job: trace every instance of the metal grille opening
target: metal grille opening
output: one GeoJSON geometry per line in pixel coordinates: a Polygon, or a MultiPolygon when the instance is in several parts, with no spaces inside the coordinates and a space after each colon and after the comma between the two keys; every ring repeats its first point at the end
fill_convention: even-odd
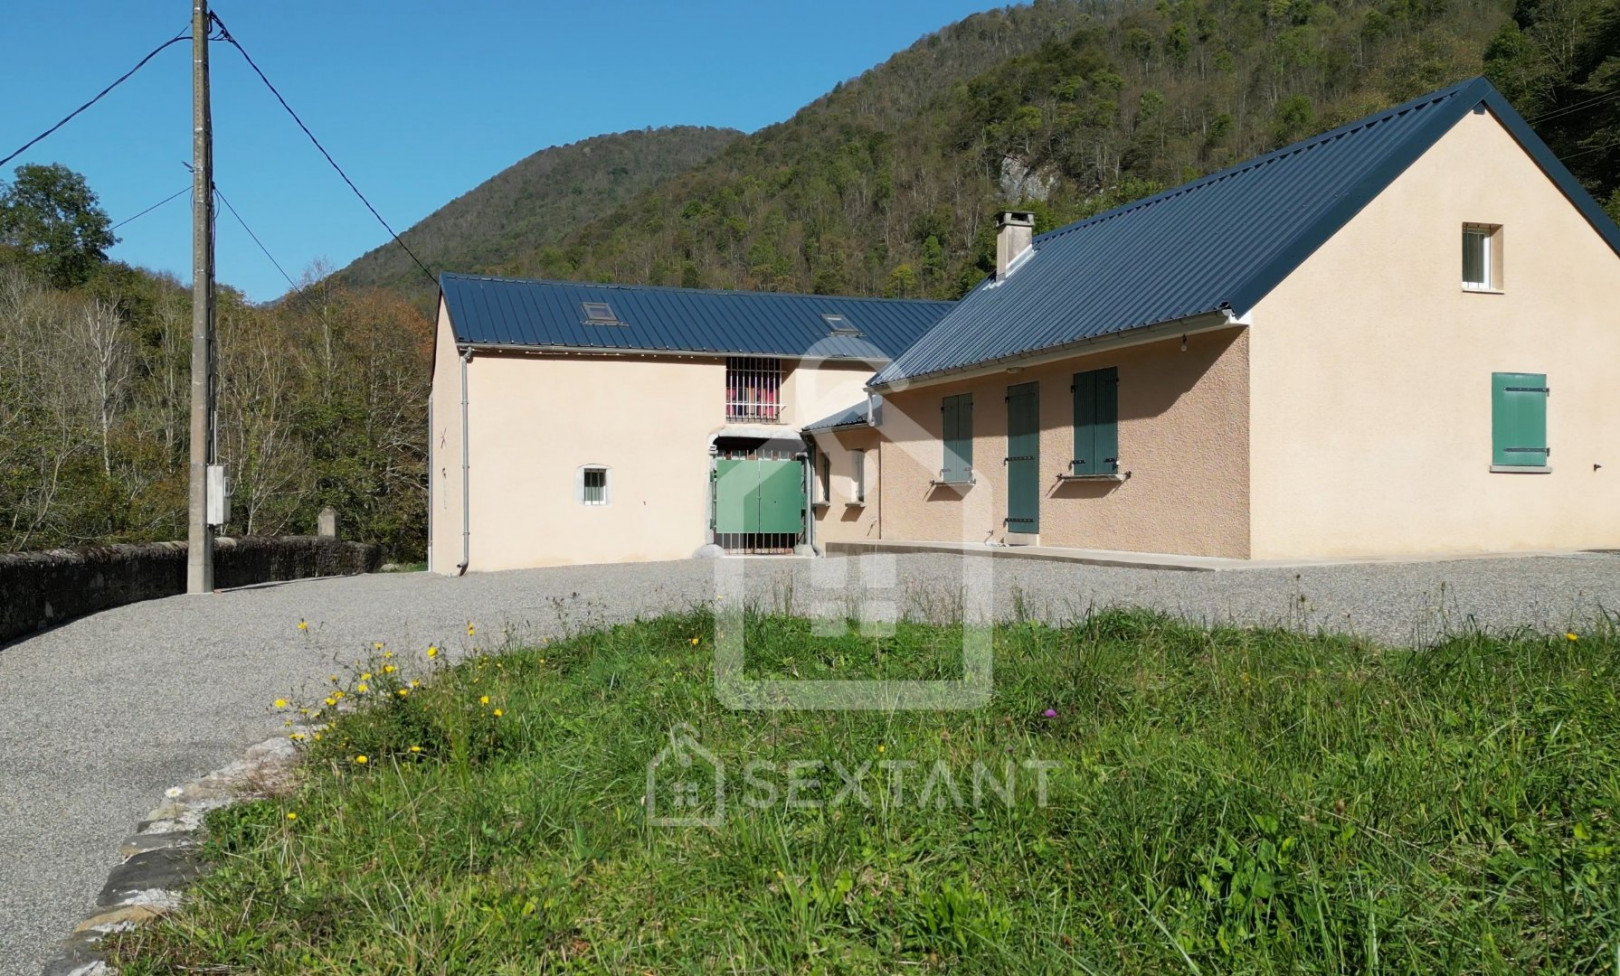
{"type": "Polygon", "coordinates": [[[583,481],[582,502],[587,505],[605,505],[607,501],[607,472],[605,468],[587,468],[582,471],[583,481]]]}
{"type": "Polygon", "coordinates": [[[741,357],[729,357],[727,361],[726,388],[727,393],[726,416],[729,422],[781,423],[781,375],[780,360],[773,358],[741,357]]]}
{"type": "Polygon", "coordinates": [[[715,533],[715,542],[730,554],[757,555],[792,555],[802,539],[802,534],[778,533],[715,533]]]}

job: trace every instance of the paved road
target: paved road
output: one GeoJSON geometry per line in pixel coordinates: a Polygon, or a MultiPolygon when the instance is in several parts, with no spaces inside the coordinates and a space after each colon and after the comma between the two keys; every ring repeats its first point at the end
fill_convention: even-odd
{"type": "MultiPolygon", "coordinates": [[[[161,801],[163,790],[220,767],[281,728],[268,705],[275,697],[320,683],[338,661],[359,658],[377,640],[412,650],[433,642],[462,646],[468,621],[476,622],[481,647],[588,624],[706,603],[715,592],[715,563],[686,562],[508,572],[447,579],[417,574],[302,582],[142,603],[94,615],[0,649],[0,975],[35,976],[53,944],[87,911],[133,824],[161,801]]],[[[1095,605],[1150,605],[1200,620],[1287,624],[1357,630],[1390,641],[1424,640],[1448,623],[1553,628],[1590,620],[1605,607],[1620,608],[1620,557],[1594,555],[1205,573],[1112,569],[1009,559],[993,563],[994,588],[1002,613],[1020,601],[1027,611],[1052,618],[1070,618],[1095,605]]],[[[866,557],[845,578],[893,581],[900,606],[950,606],[962,561],[946,555],[866,557]]],[[[845,561],[746,561],[749,586],[767,602],[824,594],[845,561]]]]}

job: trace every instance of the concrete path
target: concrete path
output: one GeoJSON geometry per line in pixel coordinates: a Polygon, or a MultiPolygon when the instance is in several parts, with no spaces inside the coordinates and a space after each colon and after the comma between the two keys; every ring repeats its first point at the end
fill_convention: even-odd
{"type": "MultiPolygon", "coordinates": [[[[269,705],[275,698],[318,686],[338,663],[362,658],[378,640],[400,651],[419,651],[432,641],[462,648],[470,620],[481,648],[586,625],[707,603],[715,591],[715,563],[691,562],[523,571],[446,579],[418,573],[273,585],[199,597],[178,597],[106,611],[0,649],[0,975],[35,976],[52,946],[87,912],[116,857],[117,844],[168,788],[220,767],[282,727],[269,705]]],[[[1211,573],[1170,572],[1023,561],[994,562],[994,587],[1002,613],[1016,606],[1053,619],[1071,618],[1096,605],[1150,605],[1201,620],[1355,629],[1389,641],[1425,640],[1445,625],[1560,627],[1590,621],[1604,607],[1620,608],[1620,557],[1591,555],[1211,573]]],[[[813,597],[842,577],[892,583],[901,606],[944,606],[957,586],[961,559],[942,554],[861,557],[859,572],[833,573],[845,561],[749,560],[745,565],[750,590],[768,601],[813,597]]]]}

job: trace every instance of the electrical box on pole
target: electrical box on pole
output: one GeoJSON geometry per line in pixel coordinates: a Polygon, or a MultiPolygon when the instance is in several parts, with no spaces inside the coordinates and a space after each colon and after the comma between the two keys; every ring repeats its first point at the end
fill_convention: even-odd
{"type": "Polygon", "coordinates": [[[231,508],[230,486],[227,479],[225,466],[220,464],[208,465],[207,474],[207,523],[213,529],[223,528],[230,520],[231,508]]]}

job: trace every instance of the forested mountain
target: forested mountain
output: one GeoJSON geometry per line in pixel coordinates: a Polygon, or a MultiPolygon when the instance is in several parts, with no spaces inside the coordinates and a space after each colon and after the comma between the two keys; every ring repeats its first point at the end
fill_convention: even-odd
{"type": "Polygon", "coordinates": [[[1033,6],[985,13],[944,29],[776,125],[734,143],[710,161],[660,184],[555,243],[471,269],[544,277],[777,290],[955,298],[981,277],[991,258],[993,213],[1012,204],[1034,210],[1043,230],[1174,184],[1485,70],[1530,118],[1565,109],[1537,126],[1597,196],[1620,205],[1620,0],[1464,0],[1123,0],[1111,3],[1041,0],[1033,6]]]}
{"type": "MultiPolygon", "coordinates": [[[[1601,201],[1620,216],[1620,0],[1413,0],[1042,0],[974,16],[934,34],[777,124],[750,135],[694,127],[606,136],[534,155],[428,217],[406,237],[433,269],[753,289],[954,297],[980,279],[993,256],[993,213],[1010,206],[1035,210],[1042,230],[1157,190],[1484,70],[1601,201]]],[[[0,189],[0,550],[184,537],[190,296],[176,281],[107,261],[111,225],[82,178],[63,167],[24,167],[0,189]]],[[[307,532],[322,505],[337,507],[351,536],[383,543],[395,559],[419,558],[425,548],[426,407],[432,326],[416,309],[431,290],[405,254],[386,247],[266,308],[222,287],[219,315],[221,453],[236,487],[234,532],[307,532]]]]}
{"type": "MultiPolygon", "coordinates": [[[[710,127],[679,126],[603,135],[536,152],[440,208],[401,235],[413,251],[434,271],[487,268],[561,238],[568,232],[614,208],[662,180],[706,161],[742,134],[736,130],[710,127]]],[[[356,287],[385,287],[415,299],[434,290],[411,259],[392,241],[358,258],[336,277],[341,284],[356,287]]]]}

